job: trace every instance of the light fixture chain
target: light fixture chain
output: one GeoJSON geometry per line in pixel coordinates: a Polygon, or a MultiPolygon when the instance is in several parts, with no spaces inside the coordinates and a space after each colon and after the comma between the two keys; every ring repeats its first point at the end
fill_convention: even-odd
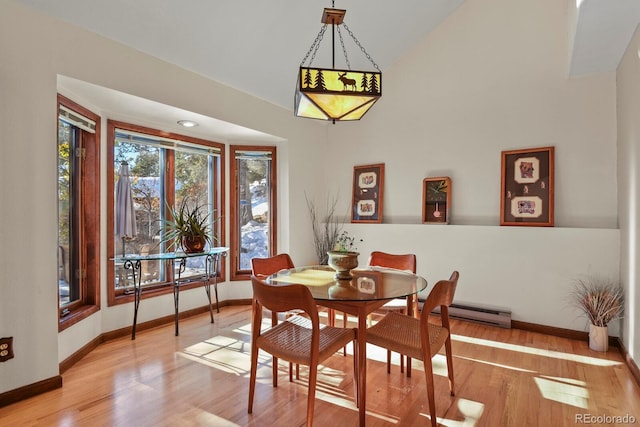
{"type": "Polygon", "coordinates": [[[342,24],[348,32],[358,47],[360,47],[361,51],[365,54],[366,57],[381,74],[381,71],[376,63],[366,51],[365,49],[360,43],[353,33],[344,22],[342,24]]]}
{"type": "Polygon", "coordinates": [[[339,26],[337,26],[337,29],[339,36],[340,41],[344,55],[348,71],[349,70],[351,70],[350,63],[344,43],[342,35],[339,26]]]}
{"type": "Polygon", "coordinates": [[[328,24],[324,24],[307,53],[306,54],[300,65],[303,66],[307,60],[310,54],[312,54],[309,63],[310,67],[314,60],[319,47],[322,40],[328,24]]]}

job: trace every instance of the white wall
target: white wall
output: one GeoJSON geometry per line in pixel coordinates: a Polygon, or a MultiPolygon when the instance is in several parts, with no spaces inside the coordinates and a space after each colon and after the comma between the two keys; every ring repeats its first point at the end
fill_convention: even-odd
{"type": "Polygon", "coordinates": [[[625,286],[626,293],[625,316],[623,320],[623,335],[625,344],[631,356],[637,361],[640,354],[640,337],[638,329],[640,322],[640,294],[638,287],[640,280],[638,257],[640,250],[640,237],[638,232],[640,228],[640,206],[638,202],[640,198],[639,172],[640,164],[640,58],[640,33],[637,29],[635,34],[629,45],[618,69],[617,77],[618,147],[618,184],[621,245],[620,277],[625,286]]]}
{"type": "Polygon", "coordinates": [[[360,251],[383,250],[417,253],[419,268],[430,283],[449,276],[452,269],[461,272],[458,300],[510,307],[516,320],[585,331],[586,323],[567,307],[567,295],[572,281],[584,274],[599,274],[618,278],[618,250],[616,171],[616,97],[614,72],[571,79],[567,74],[569,25],[567,1],[466,0],[445,22],[383,74],[383,96],[362,121],[365,126],[337,125],[329,129],[329,159],[327,177],[335,188],[350,189],[342,192],[340,212],[349,212],[353,165],[385,162],[384,225],[350,226],[364,241],[360,251]],[[555,145],[555,227],[551,229],[528,227],[499,227],[501,150],[555,145]],[[421,225],[422,180],[426,177],[447,175],[452,178],[451,225],[421,225]]]}
{"type": "MultiPolygon", "coordinates": [[[[330,151],[333,165],[327,169],[328,176],[345,187],[351,184],[352,165],[386,162],[385,219],[390,222],[419,222],[421,213],[421,186],[424,177],[447,175],[452,178],[452,219],[454,224],[499,225],[500,166],[502,150],[549,146],[556,146],[555,225],[559,227],[617,228],[615,94],[615,72],[571,79],[567,73],[567,3],[554,0],[527,1],[499,0],[466,0],[444,23],[383,74],[383,96],[365,117],[366,128],[348,124],[330,127],[330,151]]],[[[350,202],[348,192],[343,199],[345,206],[350,202]]]]}
{"type": "MultiPolygon", "coordinates": [[[[364,240],[358,246],[360,264],[365,265],[372,250],[382,250],[393,253],[415,253],[417,258],[417,273],[427,279],[429,287],[419,295],[426,298],[428,292],[438,280],[447,279],[455,269],[461,273],[454,301],[485,307],[497,307],[511,311],[513,320],[575,330],[586,330],[587,322],[572,305],[568,296],[575,281],[589,274],[597,274],[612,277],[618,277],[619,241],[618,229],[548,228],[424,224],[348,224],[344,227],[351,235],[364,240]]],[[[609,333],[615,336],[619,335],[618,324],[612,324],[609,333]]]]}

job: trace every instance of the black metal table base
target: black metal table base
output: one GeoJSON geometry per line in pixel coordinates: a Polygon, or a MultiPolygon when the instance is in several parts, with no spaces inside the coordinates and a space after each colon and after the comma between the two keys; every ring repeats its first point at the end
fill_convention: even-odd
{"type": "MultiPolygon", "coordinates": [[[[216,304],[216,310],[219,314],[219,305],[217,285],[218,269],[221,256],[226,256],[226,252],[218,253],[206,253],[201,255],[206,256],[204,280],[204,287],[207,297],[211,323],[215,323],[211,297],[211,284],[212,278],[214,288],[216,304]]],[[[141,259],[132,260],[126,259],[123,265],[125,270],[130,269],[132,272],[132,278],[134,286],[134,313],[131,339],[135,340],[138,311],[142,293],[141,280],[141,259]]],[[[175,336],[179,336],[179,297],[181,281],[181,275],[185,271],[187,258],[177,256],[172,260],[178,264],[173,270],[173,282],[174,312],[175,336]]]]}

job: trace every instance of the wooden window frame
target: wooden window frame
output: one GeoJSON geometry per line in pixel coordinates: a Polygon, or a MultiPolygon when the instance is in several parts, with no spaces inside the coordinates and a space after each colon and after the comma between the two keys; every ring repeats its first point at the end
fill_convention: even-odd
{"type": "Polygon", "coordinates": [[[58,330],[62,331],[100,310],[100,176],[100,117],[86,108],[59,94],[57,98],[58,106],[63,106],[94,121],[96,125],[95,134],[82,130],[83,146],[83,174],[80,178],[81,190],[83,197],[79,212],[74,210],[73,215],[81,215],[83,219],[80,239],[81,243],[75,240],[75,244],[80,246],[83,251],[82,259],[83,263],[80,267],[81,281],[81,299],[75,303],[69,304],[62,310],[58,299],[58,330]]]}
{"type": "Polygon", "coordinates": [[[231,281],[249,280],[251,276],[251,270],[243,270],[239,268],[241,244],[238,223],[240,215],[238,211],[239,199],[238,176],[237,178],[238,171],[236,159],[236,153],[244,151],[253,151],[271,153],[270,179],[269,238],[269,244],[270,256],[277,255],[277,148],[273,146],[237,145],[231,145],[229,157],[230,159],[230,178],[232,181],[230,187],[230,232],[231,236],[230,259],[231,281]]]}

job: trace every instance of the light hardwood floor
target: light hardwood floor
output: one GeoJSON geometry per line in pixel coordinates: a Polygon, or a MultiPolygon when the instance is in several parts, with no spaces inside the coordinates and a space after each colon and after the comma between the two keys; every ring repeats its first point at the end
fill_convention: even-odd
{"type": "MultiPolygon", "coordinates": [[[[287,364],[281,362],[278,389],[271,386],[270,356],[262,354],[253,415],[247,414],[247,402],[249,366],[250,307],[223,307],[214,325],[209,324],[208,313],[181,321],[180,336],[174,337],[172,324],[139,333],[135,342],[126,337],[110,341],[100,346],[63,374],[63,388],[0,409],[0,426],[302,426],[305,421],[306,395],[306,370],[302,367],[300,381],[288,382],[287,364]]],[[[573,426],[590,417],[635,417],[636,424],[640,424],[640,391],[616,348],[602,354],[589,350],[587,343],[514,329],[507,330],[460,321],[452,321],[456,397],[449,397],[444,356],[435,356],[437,417],[442,426],[573,426]]],[[[397,365],[388,376],[385,365],[386,353],[370,345],[367,378],[367,426],[406,426],[427,425],[429,418],[422,364],[414,360],[412,378],[401,375],[397,365]]],[[[329,359],[320,371],[314,422],[316,426],[356,426],[359,419],[355,406],[352,358],[339,353],[329,359]]],[[[624,425],[614,419],[600,420],[599,425],[624,425]]]]}

